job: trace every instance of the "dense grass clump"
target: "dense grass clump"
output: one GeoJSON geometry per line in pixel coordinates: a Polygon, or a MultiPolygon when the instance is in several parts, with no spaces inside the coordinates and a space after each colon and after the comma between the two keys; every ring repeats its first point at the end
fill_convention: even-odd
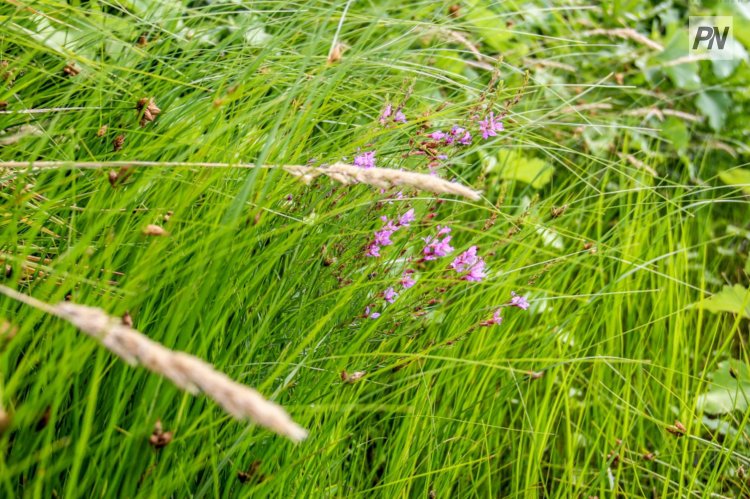
{"type": "Polygon", "coordinates": [[[234,420],[209,399],[182,392],[166,379],[125,363],[49,313],[2,296],[0,307],[0,495],[161,497],[210,496],[622,497],[743,496],[750,495],[748,325],[750,309],[747,145],[748,65],[685,59],[687,15],[735,15],[740,28],[748,23],[733,3],[686,10],[673,4],[620,6],[532,2],[259,2],[148,0],[120,2],[43,0],[30,5],[12,0],[0,9],[0,283],[46,303],[72,302],[102,309],[169,348],[193,354],[283,406],[310,435],[298,445],[259,427],[234,420]],[[292,175],[340,162],[427,174],[482,193],[478,200],[405,185],[345,183],[331,175],[292,175]]]}

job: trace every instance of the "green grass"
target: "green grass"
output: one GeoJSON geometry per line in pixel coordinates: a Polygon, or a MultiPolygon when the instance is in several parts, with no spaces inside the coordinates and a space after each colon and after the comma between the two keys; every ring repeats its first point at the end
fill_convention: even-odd
{"type": "MultiPolygon", "coordinates": [[[[591,19],[607,27],[622,27],[622,12],[552,7],[537,21],[523,4],[503,3],[472,16],[471,1],[453,19],[446,3],[354,2],[342,24],[340,39],[348,47],[339,63],[325,63],[344,4],[328,2],[215,4],[67,2],[45,0],[33,7],[58,21],[46,34],[29,11],[8,3],[0,7],[0,60],[8,60],[14,81],[0,86],[2,138],[33,126],[37,132],[0,148],[0,160],[254,162],[265,164],[327,163],[376,148],[379,165],[427,171],[422,156],[404,157],[423,123],[431,129],[464,123],[492,78],[464,45],[433,34],[437,29],[463,31],[498,66],[500,81],[487,98],[498,114],[506,108],[505,133],[457,151],[437,172],[484,191],[479,203],[405,190],[401,200],[364,185],[344,187],[321,177],[308,186],[277,169],[132,168],[111,187],[107,169],[0,170],[0,253],[13,272],[1,282],[50,303],[66,298],[116,314],[131,313],[136,328],[168,347],[194,354],[281,404],[311,435],[297,446],[263,429],[234,421],[204,397],[192,397],[141,368],[128,366],[61,321],[0,297],[0,317],[19,329],[0,351],[0,401],[13,420],[0,437],[1,496],[229,497],[247,495],[286,497],[352,496],[481,497],[675,497],[738,496],[750,493],[741,468],[750,469],[747,415],[736,411],[714,419],[695,409],[720,361],[731,358],[747,365],[748,321],[731,314],[712,314],[691,305],[728,283],[746,283],[747,241],[727,226],[746,228],[750,214],[746,194],[717,180],[718,172],[744,162],[741,126],[718,133],[691,121],[666,122],[627,114],[651,106],[697,113],[691,105],[697,92],[673,86],[667,75],[650,74],[648,82],[634,60],[649,60],[648,48],[624,40],[578,38],[591,19]],[[477,244],[490,273],[481,284],[458,281],[445,259],[418,264],[423,239],[439,225],[452,226],[455,254],[477,244]],[[384,216],[398,216],[413,207],[418,221],[396,233],[380,259],[365,258],[362,251],[384,216]],[[503,160],[488,169],[502,151],[514,151],[523,172],[532,157],[555,171],[548,183],[534,187],[513,177],[503,160]],[[406,125],[382,128],[376,121],[386,99],[398,104],[410,87],[406,125]],[[514,290],[530,297],[530,310],[504,308],[502,326],[480,327],[514,290]],[[379,293],[397,283],[405,267],[416,269],[417,283],[386,308],[379,293]],[[135,105],[141,97],[154,97],[163,113],[141,129],[135,105]],[[175,437],[159,451],[147,443],[157,418],[175,437]],[[244,41],[245,33],[260,25],[269,36],[255,46],[244,41]],[[631,153],[659,172],[655,178],[624,159],[631,153]],[[171,235],[159,238],[142,235],[147,224],[161,224],[171,235]],[[357,384],[341,383],[341,370],[368,372],[357,384]],[[244,485],[236,476],[257,462],[258,473],[244,485]],[[681,439],[666,431],[677,419],[688,428],[681,439]],[[571,111],[582,103],[608,103],[609,109],[571,111]],[[377,321],[362,318],[368,304],[383,313],[377,321]],[[70,78],[62,69],[71,60],[83,71],[70,78]],[[534,62],[541,60],[572,65],[575,71],[534,62]],[[735,157],[715,148],[718,142],[736,149],[735,157]],[[124,134],[123,149],[113,152],[112,141],[124,134]],[[615,84],[613,72],[623,73],[625,84],[615,84]],[[135,43],[143,32],[149,41],[143,48],[135,43]],[[682,129],[690,140],[678,147],[682,129]]],[[[740,104],[744,79],[713,85],[714,89],[735,87],[740,104]]]]}

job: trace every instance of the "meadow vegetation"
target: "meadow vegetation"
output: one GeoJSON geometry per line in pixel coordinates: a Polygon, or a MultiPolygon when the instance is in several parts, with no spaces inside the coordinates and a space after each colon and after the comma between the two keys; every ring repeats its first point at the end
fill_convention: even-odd
{"type": "Polygon", "coordinates": [[[12,0],[0,4],[0,271],[0,384],[0,496],[238,497],[242,496],[309,497],[738,497],[750,495],[749,369],[750,169],[747,165],[750,10],[743,2],[478,2],[149,0],[12,0]],[[309,435],[299,443],[239,418],[197,380],[185,382],[106,344],[104,330],[76,331],[71,303],[98,308],[167,348],[193,355],[280,405],[309,435]],[[698,60],[688,55],[687,17],[702,14],[735,16],[735,60],[698,60]],[[405,172],[424,174],[421,179],[396,185],[405,172]],[[453,193],[428,188],[444,179],[453,193]],[[332,172],[338,162],[359,170],[332,172]]]}

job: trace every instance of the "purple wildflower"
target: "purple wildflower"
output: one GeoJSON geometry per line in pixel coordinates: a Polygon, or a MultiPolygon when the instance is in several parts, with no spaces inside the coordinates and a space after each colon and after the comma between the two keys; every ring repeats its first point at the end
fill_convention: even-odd
{"type": "Polygon", "coordinates": [[[356,166],[367,169],[375,167],[375,151],[369,151],[355,157],[353,163],[356,166]]]}
{"type": "Polygon", "coordinates": [[[456,139],[459,143],[463,145],[470,145],[472,142],[472,137],[469,131],[461,127],[454,125],[450,132],[451,140],[450,142],[446,139],[446,143],[451,143],[456,139]]]}
{"type": "Polygon", "coordinates": [[[499,325],[502,323],[503,319],[501,315],[502,308],[497,308],[493,314],[492,318],[481,322],[480,325],[483,326],[499,325]]]}
{"type": "Polygon", "coordinates": [[[481,258],[477,258],[477,260],[471,267],[468,273],[462,278],[465,280],[475,282],[479,282],[483,280],[486,276],[485,270],[485,261],[481,258]]]}
{"type": "Polygon", "coordinates": [[[442,227],[438,226],[438,232],[436,237],[429,236],[424,239],[426,245],[423,250],[424,258],[426,261],[438,259],[436,258],[446,256],[454,250],[450,245],[451,236],[447,235],[452,230],[448,227],[442,227]],[[445,236],[441,241],[440,236],[445,235],[445,236]]]}
{"type": "Polygon", "coordinates": [[[390,222],[386,216],[381,216],[381,220],[385,223],[384,230],[389,230],[392,232],[394,232],[398,230],[400,226],[400,223],[396,223],[394,224],[391,220],[390,222]]]}
{"type": "Polygon", "coordinates": [[[494,313],[493,315],[492,322],[494,324],[499,325],[501,324],[503,319],[501,315],[502,308],[498,308],[494,313]]]}
{"type": "Polygon", "coordinates": [[[470,248],[456,257],[450,265],[455,271],[460,272],[464,272],[468,268],[474,265],[478,261],[477,254],[477,246],[471,246],[470,248]]]}
{"type": "Polygon", "coordinates": [[[391,116],[392,112],[392,108],[391,104],[387,104],[384,109],[379,118],[381,125],[385,125],[389,117],[391,116]]]}
{"type": "Polygon", "coordinates": [[[390,287],[384,291],[383,296],[386,302],[390,303],[394,303],[395,299],[398,295],[394,290],[393,287],[390,287]]]}
{"type": "Polygon", "coordinates": [[[468,269],[468,272],[462,279],[475,282],[479,282],[486,277],[486,273],[484,271],[486,265],[484,260],[477,256],[477,246],[472,246],[467,250],[454,259],[450,266],[457,272],[464,272],[468,269]]]}
{"type": "Polygon", "coordinates": [[[503,131],[504,129],[503,123],[500,121],[495,119],[494,112],[490,112],[489,116],[483,120],[479,122],[479,124],[483,139],[487,139],[491,136],[496,136],[498,131],[503,131]]]}
{"type": "Polygon", "coordinates": [[[388,123],[390,118],[394,123],[406,123],[407,120],[405,115],[400,107],[394,113],[392,105],[390,103],[385,106],[379,118],[380,124],[384,126],[388,123]]]}
{"type": "Polygon", "coordinates": [[[400,226],[404,226],[408,227],[415,219],[414,210],[410,209],[399,218],[398,225],[400,226]]]}
{"type": "Polygon", "coordinates": [[[400,283],[404,289],[408,289],[413,286],[416,282],[416,281],[413,277],[413,272],[412,270],[409,270],[405,271],[400,282],[400,283]]]}
{"type": "Polygon", "coordinates": [[[391,235],[399,229],[399,225],[395,224],[386,217],[382,215],[381,219],[384,223],[384,226],[379,230],[374,233],[374,238],[367,247],[366,254],[367,256],[376,257],[380,257],[380,247],[392,245],[393,241],[390,239],[391,235]]]}
{"type": "Polygon", "coordinates": [[[390,236],[397,230],[398,230],[398,226],[393,224],[393,222],[389,221],[387,217],[383,216],[381,219],[385,224],[381,230],[375,232],[375,244],[382,246],[388,246],[394,243],[390,240],[390,236]]]}
{"type": "Polygon", "coordinates": [[[428,137],[432,138],[434,140],[442,140],[446,138],[446,134],[445,133],[440,131],[436,131],[429,134],[428,133],[428,137]]]}
{"type": "Polygon", "coordinates": [[[529,303],[526,297],[518,295],[514,292],[511,292],[512,297],[510,303],[511,306],[514,306],[525,310],[529,308],[529,303]]]}
{"type": "Polygon", "coordinates": [[[365,312],[365,317],[368,318],[372,319],[376,319],[382,315],[378,312],[371,312],[369,306],[367,306],[365,312]]]}
{"type": "Polygon", "coordinates": [[[375,232],[373,244],[379,246],[387,246],[393,244],[392,240],[390,238],[392,232],[385,229],[375,232]]]}
{"type": "Polygon", "coordinates": [[[374,242],[373,242],[368,245],[366,252],[366,255],[372,257],[380,257],[380,246],[379,246],[374,242]]]}

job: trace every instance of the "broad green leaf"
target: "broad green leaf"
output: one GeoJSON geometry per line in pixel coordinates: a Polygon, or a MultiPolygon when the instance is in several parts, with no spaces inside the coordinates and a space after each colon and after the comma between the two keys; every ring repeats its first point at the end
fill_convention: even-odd
{"type": "Polygon", "coordinates": [[[738,168],[724,171],[719,174],[719,178],[726,184],[740,186],[745,193],[750,194],[750,170],[738,168]]]}
{"type": "Polygon", "coordinates": [[[750,242],[750,230],[745,229],[741,227],[731,224],[726,225],[726,234],[734,236],[742,237],[748,239],[750,242]]]}
{"type": "Polygon", "coordinates": [[[696,405],[698,410],[711,415],[725,414],[735,410],[744,411],[748,408],[750,397],[750,367],[740,361],[734,359],[727,361],[723,361],[719,363],[716,370],[710,375],[711,381],[708,392],[698,397],[696,405]]]}
{"type": "Polygon", "coordinates": [[[677,87],[680,88],[690,90],[694,90],[700,87],[701,81],[698,75],[698,67],[696,63],[685,63],[665,68],[665,72],[677,87]]]}
{"type": "Polygon", "coordinates": [[[593,125],[584,127],[583,137],[588,149],[596,155],[605,157],[609,155],[611,147],[617,137],[617,129],[613,127],[605,127],[593,125]]]}
{"type": "Polygon", "coordinates": [[[698,302],[694,305],[714,313],[723,312],[727,312],[735,314],[739,314],[750,319],[750,292],[740,284],[736,284],[732,287],[725,285],[722,291],[698,302]]]}
{"type": "Polygon", "coordinates": [[[93,55],[88,51],[83,49],[83,33],[75,27],[58,23],[51,23],[47,18],[40,16],[34,16],[32,19],[33,28],[29,28],[15,24],[11,24],[11,29],[19,31],[43,44],[50,50],[58,54],[63,57],[67,57],[74,53],[80,56],[90,57],[93,55]]]}
{"type": "Polygon", "coordinates": [[[696,105],[703,115],[707,117],[711,128],[718,132],[724,126],[729,108],[732,103],[731,99],[723,92],[709,91],[707,92],[701,92],[696,99],[696,105]]]}
{"type": "Polygon", "coordinates": [[[564,244],[562,239],[558,233],[550,228],[543,228],[539,227],[536,232],[541,238],[544,245],[560,250],[564,249],[564,244]]]}
{"type": "Polygon", "coordinates": [[[745,46],[743,47],[750,47],[750,5],[746,2],[727,2],[723,5],[729,8],[729,12],[720,14],[721,15],[733,15],[733,21],[734,27],[733,36],[745,46]]]}
{"type": "Polygon", "coordinates": [[[258,25],[247,28],[245,32],[244,38],[246,43],[251,46],[256,47],[263,46],[267,44],[272,37],[265,31],[262,25],[258,24],[258,25]]]}
{"type": "Polygon", "coordinates": [[[500,178],[507,180],[518,180],[529,184],[534,188],[539,189],[548,183],[551,179],[555,168],[542,159],[527,157],[516,151],[502,150],[498,154],[497,168],[500,178]]]}
{"type": "MultiPolygon", "coordinates": [[[[746,20],[750,20],[750,6],[743,2],[731,2],[730,5],[737,14],[746,20]]],[[[735,25],[742,20],[740,19],[734,19],[735,25]]]]}
{"type": "Polygon", "coordinates": [[[508,49],[509,45],[508,41],[512,38],[513,34],[510,30],[506,29],[504,21],[495,13],[491,10],[483,6],[484,2],[480,2],[476,0],[470,0],[464,20],[474,26],[484,42],[497,51],[503,51],[508,49]]]}
{"type": "Polygon", "coordinates": [[[551,101],[570,98],[572,93],[567,81],[563,76],[554,74],[554,72],[547,71],[543,69],[538,69],[535,73],[535,79],[541,86],[543,88],[546,95],[551,101]]]}
{"type": "Polygon", "coordinates": [[[700,88],[701,84],[701,80],[699,74],[699,65],[695,62],[687,62],[675,65],[668,64],[683,58],[688,55],[688,37],[687,30],[676,30],[670,41],[663,51],[656,56],[656,60],[664,64],[663,71],[670,79],[676,87],[684,89],[693,90],[700,88]]]}
{"type": "Polygon", "coordinates": [[[438,68],[454,74],[462,74],[466,66],[465,62],[461,58],[459,50],[444,48],[436,51],[434,58],[434,66],[438,68]]]}
{"type": "Polygon", "coordinates": [[[183,28],[182,16],[186,9],[182,2],[178,0],[127,0],[123,3],[134,12],[145,19],[156,24],[170,33],[175,33],[183,28]]]}
{"type": "Polygon", "coordinates": [[[732,75],[743,60],[747,62],[748,54],[744,47],[740,42],[733,38],[731,38],[726,42],[727,44],[725,50],[729,51],[732,55],[731,58],[711,60],[712,68],[714,75],[720,79],[725,79],[732,75]]]}
{"type": "Polygon", "coordinates": [[[667,140],[672,143],[676,150],[683,151],[688,146],[690,137],[688,130],[683,121],[675,117],[668,117],[662,125],[662,136],[667,140]]]}

